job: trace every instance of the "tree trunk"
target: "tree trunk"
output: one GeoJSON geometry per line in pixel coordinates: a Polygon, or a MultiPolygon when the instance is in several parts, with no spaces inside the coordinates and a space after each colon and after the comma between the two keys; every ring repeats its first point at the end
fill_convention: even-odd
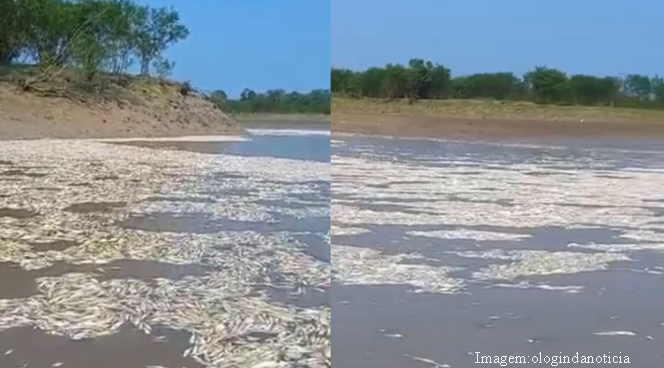
{"type": "Polygon", "coordinates": [[[150,75],[150,63],[151,59],[146,57],[143,57],[141,60],[141,76],[145,77],[149,77],[150,75]]]}

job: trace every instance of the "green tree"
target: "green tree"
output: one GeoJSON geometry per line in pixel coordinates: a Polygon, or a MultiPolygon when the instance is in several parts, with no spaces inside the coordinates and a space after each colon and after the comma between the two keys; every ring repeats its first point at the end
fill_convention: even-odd
{"type": "MultiPolygon", "coordinates": [[[[116,35],[110,43],[111,51],[111,58],[109,62],[108,69],[112,74],[119,75],[125,73],[130,66],[134,63],[139,36],[139,31],[142,26],[144,7],[141,7],[129,0],[111,0],[117,2],[119,18],[115,20],[116,24],[116,35]]],[[[160,67],[169,66],[163,63],[164,59],[159,56],[157,61],[153,62],[153,66],[161,61],[160,67]]]]}
{"type": "Polygon", "coordinates": [[[19,56],[25,43],[26,34],[28,30],[27,19],[27,15],[24,8],[16,0],[0,0],[0,65],[5,65],[11,63],[15,58],[19,56]]]}
{"type": "Polygon", "coordinates": [[[143,7],[136,10],[136,20],[139,24],[136,30],[136,51],[141,64],[141,75],[146,76],[150,76],[150,64],[157,58],[170,46],[175,43],[186,38],[189,34],[188,28],[180,23],[179,13],[171,8],[161,8],[155,9],[143,7]]]}
{"type": "Polygon", "coordinates": [[[225,91],[221,90],[216,90],[210,94],[210,98],[215,101],[217,101],[226,102],[228,99],[228,97],[225,91]]]}
{"type": "Polygon", "coordinates": [[[625,77],[624,84],[624,92],[627,96],[635,98],[639,100],[650,100],[652,91],[651,80],[649,77],[641,75],[631,74],[625,77]]]}
{"type": "Polygon", "coordinates": [[[512,97],[517,96],[521,93],[521,81],[512,73],[481,73],[460,77],[454,79],[453,84],[454,96],[458,98],[489,98],[499,100],[505,100],[512,97]]]}
{"type": "Polygon", "coordinates": [[[617,80],[613,78],[602,78],[586,75],[573,75],[568,81],[565,86],[567,87],[564,94],[565,102],[580,105],[612,104],[619,92],[620,86],[617,80]]]}
{"type": "Polygon", "coordinates": [[[175,67],[175,62],[169,60],[163,57],[158,57],[153,63],[154,68],[159,78],[164,79],[171,76],[175,67]]]}
{"type": "Polygon", "coordinates": [[[247,88],[248,89],[244,89],[241,93],[241,97],[240,100],[243,101],[249,101],[255,99],[257,95],[255,91],[252,90],[247,88]]]}
{"type": "Polygon", "coordinates": [[[428,95],[428,98],[440,99],[449,97],[452,89],[451,73],[449,69],[442,65],[436,64],[428,70],[430,78],[430,87],[428,95]]]}
{"type": "Polygon", "coordinates": [[[413,77],[409,74],[409,70],[402,65],[398,64],[388,64],[383,70],[381,88],[376,96],[376,97],[380,97],[392,99],[397,99],[404,98],[410,95],[412,86],[412,81],[413,77]]]}
{"type": "Polygon", "coordinates": [[[29,57],[33,59],[43,66],[51,64],[62,65],[66,63],[70,54],[68,49],[77,27],[81,26],[77,12],[82,8],[81,4],[66,2],[59,0],[20,0],[16,2],[25,14],[23,20],[29,25],[26,31],[23,51],[27,53],[29,57]]]}
{"type": "Polygon", "coordinates": [[[332,68],[331,73],[331,92],[353,97],[360,97],[362,94],[359,74],[347,69],[340,69],[332,68]]]}
{"type": "Polygon", "coordinates": [[[525,75],[524,79],[532,91],[535,101],[539,103],[557,103],[562,101],[565,91],[568,87],[566,83],[568,79],[565,73],[556,69],[540,66],[525,75]]]}
{"type": "Polygon", "coordinates": [[[281,89],[270,90],[264,93],[258,93],[250,89],[245,89],[241,94],[239,99],[229,99],[222,91],[215,91],[210,95],[209,100],[213,102],[219,107],[235,113],[302,113],[329,114],[331,109],[330,102],[330,90],[314,90],[305,94],[294,91],[289,93],[281,89]]]}
{"type": "Polygon", "coordinates": [[[150,66],[154,66],[161,77],[171,74],[174,64],[163,57],[164,50],[188,36],[188,29],[180,23],[178,12],[171,8],[153,8],[137,5],[133,0],[0,0],[0,64],[8,64],[19,58],[32,61],[41,66],[38,74],[30,77],[22,84],[25,90],[35,89],[37,83],[51,80],[68,67],[73,70],[79,70],[86,81],[92,81],[100,73],[124,74],[135,60],[140,60],[142,75],[149,75],[150,66]]]}
{"type": "Polygon", "coordinates": [[[432,63],[421,59],[410,59],[408,66],[409,69],[408,74],[408,97],[412,100],[429,98],[432,81],[431,76],[429,72],[433,67],[432,63]]]}
{"type": "Polygon", "coordinates": [[[664,80],[662,77],[656,76],[651,79],[651,83],[652,93],[654,98],[656,102],[660,107],[664,107],[664,80]]]}
{"type": "Polygon", "coordinates": [[[381,97],[384,87],[386,76],[386,70],[382,68],[373,67],[368,69],[359,75],[359,86],[362,92],[363,96],[376,98],[381,97]]]}
{"type": "Polygon", "coordinates": [[[107,1],[84,0],[79,2],[75,17],[77,29],[71,40],[71,52],[73,61],[83,69],[86,80],[90,81],[106,67],[114,55],[114,46],[119,38],[125,36],[128,23],[119,2],[107,1]]]}

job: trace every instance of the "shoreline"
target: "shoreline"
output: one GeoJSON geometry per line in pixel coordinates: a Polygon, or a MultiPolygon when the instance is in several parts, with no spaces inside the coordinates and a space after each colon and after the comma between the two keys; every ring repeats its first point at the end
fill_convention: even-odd
{"type": "Polygon", "coordinates": [[[211,139],[218,137],[225,137],[223,141],[240,140],[246,139],[250,134],[249,130],[256,129],[285,130],[321,130],[330,131],[330,116],[288,115],[280,116],[259,114],[243,115],[238,117],[232,116],[232,123],[221,121],[216,124],[195,124],[181,123],[177,121],[143,121],[139,122],[113,121],[111,117],[103,118],[105,111],[101,110],[89,109],[84,112],[94,114],[96,119],[82,119],[78,116],[72,119],[65,115],[63,109],[61,114],[62,120],[57,120],[14,118],[10,115],[4,117],[0,113],[0,142],[7,141],[57,139],[78,140],[127,141],[138,140],[170,141],[181,140],[186,137],[199,141],[207,137],[211,139]]]}
{"type": "MultiPolygon", "coordinates": [[[[40,127],[34,131],[27,132],[23,130],[14,130],[10,129],[5,132],[0,126],[0,142],[15,141],[54,140],[81,140],[119,142],[127,142],[137,140],[144,140],[164,142],[175,141],[179,141],[185,138],[199,140],[203,140],[199,137],[209,137],[214,140],[214,138],[223,137],[223,142],[234,141],[239,141],[248,136],[247,132],[234,129],[221,129],[217,130],[213,129],[178,129],[175,131],[168,129],[169,127],[152,128],[147,130],[133,131],[126,132],[119,130],[110,132],[105,130],[97,131],[98,126],[90,124],[84,128],[57,127],[53,128],[47,127],[40,127]]],[[[0,120],[0,125],[5,124],[5,121],[0,120]]]]}
{"type": "Polygon", "coordinates": [[[87,100],[60,96],[46,96],[22,91],[13,84],[0,80],[0,140],[78,139],[136,138],[175,137],[197,135],[246,135],[246,131],[230,117],[211,103],[197,95],[182,95],[174,85],[138,81],[126,88],[120,86],[117,95],[109,96],[91,94],[87,100]]]}
{"type": "Polygon", "coordinates": [[[330,115],[312,114],[285,114],[257,113],[253,114],[230,114],[237,122],[258,121],[285,122],[312,122],[329,123],[331,118],[330,115]]]}
{"type": "Polygon", "coordinates": [[[276,114],[240,114],[238,115],[232,115],[238,126],[247,129],[263,129],[296,130],[320,130],[331,131],[331,115],[326,115],[286,114],[282,115],[276,114]]]}
{"type": "Polygon", "coordinates": [[[523,108],[524,104],[469,101],[423,101],[409,105],[399,101],[390,103],[367,100],[348,100],[335,98],[331,123],[333,134],[353,134],[421,138],[433,138],[459,140],[484,140],[491,141],[564,139],[569,138],[591,140],[617,139],[644,140],[664,139],[664,112],[658,111],[609,108],[596,108],[545,106],[530,106],[523,108]]]}

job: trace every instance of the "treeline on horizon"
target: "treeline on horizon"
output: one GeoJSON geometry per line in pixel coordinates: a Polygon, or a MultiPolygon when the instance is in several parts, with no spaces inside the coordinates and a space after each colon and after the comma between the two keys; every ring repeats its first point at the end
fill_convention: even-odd
{"type": "Polygon", "coordinates": [[[511,72],[481,73],[463,76],[452,76],[451,70],[444,66],[420,59],[411,59],[407,65],[389,64],[383,67],[373,67],[360,72],[342,68],[331,68],[331,90],[333,94],[354,98],[408,99],[412,101],[423,99],[482,99],[527,101],[543,104],[601,106],[614,106],[664,109],[664,80],[659,76],[652,77],[635,74],[627,75],[623,78],[610,76],[600,77],[589,75],[570,75],[558,69],[540,66],[520,77],[511,72]]]}
{"type": "Polygon", "coordinates": [[[164,52],[172,45],[186,38],[190,31],[181,23],[178,12],[171,8],[156,8],[137,4],[128,0],[0,0],[0,66],[14,64],[34,64],[40,67],[42,78],[48,78],[68,68],[79,71],[83,81],[91,82],[101,74],[124,75],[133,65],[138,64],[141,76],[149,76],[153,68],[160,77],[170,76],[175,64],[164,57],[164,52]]]}
{"type": "Polygon", "coordinates": [[[331,110],[331,95],[330,90],[321,89],[313,90],[307,93],[294,92],[287,92],[281,89],[269,90],[264,93],[256,92],[250,89],[244,89],[238,99],[230,99],[224,91],[218,90],[213,92],[208,95],[208,99],[214,103],[223,110],[235,113],[263,113],[286,114],[322,114],[329,115],[331,110]]]}

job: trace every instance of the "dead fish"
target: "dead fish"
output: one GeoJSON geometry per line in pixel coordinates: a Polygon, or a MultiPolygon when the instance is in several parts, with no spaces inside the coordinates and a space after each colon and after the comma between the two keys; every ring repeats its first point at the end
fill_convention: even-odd
{"type": "Polygon", "coordinates": [[[411,359],[432,365],[436,368],[450,368],[450,365],[446,364],[442,364],[432,360],[431,359],[423,358],[415,356],[407,355],[403,356],[411,359]]]}
{"type": "Polygon", "coordinates": [[[157,342],[164,342],[168,339],[167,338],[166,336],[158,336],[154,338],[154,341],[157,342]]]}
{"type": "Polygon", "coordinates": [[[287,366],[286,363],[280,362],[263,362],[252,366],[252,368],[282,368],[287,366]]]}
{"type": "Polygon", "coordinates": [[[634,332],[630,331],[607,331],[603,332],[595,332],[594,335],[599,336],[636,336],[638,335],[634,332]]]}

